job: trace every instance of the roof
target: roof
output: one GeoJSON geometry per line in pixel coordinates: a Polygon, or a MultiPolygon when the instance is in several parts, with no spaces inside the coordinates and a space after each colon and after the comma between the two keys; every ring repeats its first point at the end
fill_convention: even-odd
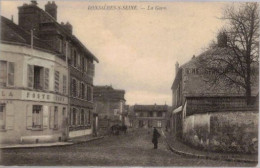
{"type": "Polygon", "coordinates": [[[125,90],[114,89],[112,86],[107,86],[108,85],[104,86],[94,86],[94,88],[93,95],[95,100],[125,100],[124,96],[125,94],[125,90]]]}
{"type": "Polygon", "coordinates": [[[134,105],[134,111],[144,111],[142,112],[151,111],[168,111],[168,106],[166,105],[158,105],[154,104],[156,105],[134,105]]]}
{"type": "MultiPolygon", "coordinates": [[[[178,72],[174,80],[172,87],[173,90],[175,90],[181,81],[183,85],[182,92],[184,96],[188,97],[199,96],[197,97],[206,96],[240,96],[244,96],[245,92],[244,88],[235,86],[235,85],[228,87],[225,83],[224,79],[219,81],[217,84],[213,85],[209,82],[207,81],[208,79],[205,75],[205,73],[193,74],[186,74],[185,70],[188,69],[194,69],[192,68],[202,69],[201,66],[200,61],[208,57],[222,57],[227,56],[233,54],[233,50],[231,48],[225,47],[215,47],[204,52],[198,56],[192,59],[186,63],[181,66],[180,67],[178,72]]],[[[252,82],[251,88],[251,92],[252,96],[256,96],[259,91],[259,89],[258,78],[259,78],[258,74],[254,76],[253,75],[254,82],[252,82]]],[[[258,64],[254,64],[253,66],[258,69],[259,65],[258,64]]]]}
{"type": "MultiPolygon", "coordinates": [[[[31,34],[20,27],[14,23],[10,20],[2,16],[1,17],[0,23],[1,25],[1,37],[0,35],[1,42],[8,43],[14,43],[22,45],[31,45],[31,34]]],[[[51,50],[50,51],[51,46],[43,41],[34,36],[34,47],[42,49],[47,50],[50,52],[55,52],[51,50]]]]}

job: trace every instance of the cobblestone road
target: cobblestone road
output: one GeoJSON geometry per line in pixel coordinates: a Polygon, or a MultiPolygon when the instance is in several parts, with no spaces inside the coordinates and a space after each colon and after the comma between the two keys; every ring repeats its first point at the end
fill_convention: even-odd
{"type": "Polygon", "coordinates": [[[125,135],[106,137],[103,139],[76,145],[60,147],[41,148],[25,149],[11,149],[1,150],[0,165],[18,165],[22,166],[29,165],[34,165],[48,166],[52,165],[81,166],[237,166],[256,166],[253,164],[240,163],[234,162],[218,161],[199,159],[185,157],[177,155],[168,150],[164,142],[163,137],[160,138],[159,143],[159,149],[154,150],[151,141],[151,132],[149,135],[147,131],[140,131],[135,133],[131,132],[125,135]]]}

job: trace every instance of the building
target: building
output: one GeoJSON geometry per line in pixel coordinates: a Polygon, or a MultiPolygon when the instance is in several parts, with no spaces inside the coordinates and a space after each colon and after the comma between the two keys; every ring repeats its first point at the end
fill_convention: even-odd
{"type": "MultiPolygon", "coordinates": [[[[179,67],[179,63],[176,63],[175,68],[176,75],[173,83],[171,88],[172,92],[172,104],[173,110],[171,114],[171,127],[174,133],[181,136],[183,128],[183,122],[187,116],[202,113],[216,112],[220,111],[243,110],[244,108],[248,108],[245,97],[245,91],[240,87],[232,87],[234,86],[227,87],[223,80],[220,80],[220,82],[214,84],[206,80],[209,76],[214,75],[214,72],[207,71],[201,67],[200,61],[212,57],[227,57],[227,55],[232,53],[232,49],[227,47],[227,37],[221,33],[218,38],[218,42],[217,46],[210,49],[204,52],[197,57],[193,56],[191,60],[179,67]]],[[[253,99],[257,100],[258,90],[258,65],[253,67],[255,72],[252,77],[255,80],[252,83],[252,90],[251,94],[253,99]]]]}
{"type": "Polygon", "coordinates": [[[124,96],[126,91],[122,90],[115,89],[111,86],[95,86],[94,89],[94,101],[96,109],[96,113],[98,114],[99,121],[99,125],[100,129],[105,128],[105,129],[116,123],[121,124],[125,123],[124,122],[125,108],[124,110],[126,100],[125,100],[124,96]]]}
{"type": "MultiPolygon", "coordinates": [[[[26,122],[34,119],[41,124],[39,129],[46,128],[46,124],[54,128],[52,132],[45,133],[45,131],[41,132],[34,131],[25,133],[26,136],[51,134],[44,139],[55,139],[59,138],[59,140],[87,135],[91,135],[93,131],[93,116],[96,116],[93,112],[93,89],[94,67],[94,61],[98,62],[98,59],[73,35],[72,26],[68,21],[66,24],[57,22],[57,6],[54,1],[46,3],[45,10],[38,7],[36,1],[31,1],[31,4],[24,4],[18,8],[19,12],[18,17],[18,26],[10,21],[3,19],[6,24],[1,25],[2,43],[18,47],[22,51],[8,49],[8,51],[18,58],[7,57],[7,56],[0,58],[7,62],[12,58],[12,62],[18,61],[19,54],[23,65],[14,65],[14,70],[11,68],[13,64],[3,63],[4,67],[0,72],[8,73],[5,69],[11,70],[11,74],[15,75],[19,74],[15,80],[22,80],[13,88],[28,91],[21,99],[36,101],[27,107],[28,111],[33,111],[33,116],[28,115],[27,118],[19,116],[24,119],[19,122],[26,122]],[[57,128],[64,128],[62,135],[56,135],[57,128]],[[48,102],[52,103],[52,107],[42,104],[43,99],[48,102]],[[57,119],[59,115],[63,116],[61,121],[61,117],[57,119]],[[15,55],[13,51],[20,53],[15,55]],[[50,119],[47,119],[47,112],[50,119]],[[62,126],[56,125],[62,123],[62,126]],[[65,107],[61,107],[64,103],[65,107]],[[53,113],[47,111],[54,111],[53,113]]],[[[3,113],[9,109],[4,103],[1,107],[4,118],[8,118],[9,115],[3,113]]],[[[2,97],[1,101],[5,102],[10,98],[2,97]]],[[[40,138],[34,138],[36,142],[41,142],[40,138]]],[[[2,75],[3,81],[7,79],[6,75],[2,75]]],[[[14,105],[12,108],[17,108],[21,109],[18,105],[14,105]]],[[[1,44],[1,50],[4,51],[4,47],[1,44]]],[[[5,91],[2,95],[8,95],[5,91]]],[[[19,132],[24,133],[22,131],[17,131],[19,137],[19,132]]],[[[12,115],[17,111],[14,109],[12,115]]],[[[12,121],[16,124],[16,119],[12,121]]],[[[26,137],[20,141],[25,141],[26,137]]]]}
{"type": "Polygon", "coordinates": [[[159,105],[153,104],[155,105],[134,105],[133,110],[133,116],[130,117],[130,126],[134,128],[151,128],[155,127],[159,128],[163,128],[165,129],[167,125],[167,120],[168,106],[166,105],[159,105]]]}
{"type": "Polygon", "coordinates": [[[50,50],[50,46],[37,38],[33,38],[34,42],[35,43],[31,44],[31,34],[12,22],[5,17],[1,17],[1,29],[0,72],[0,93],[1,91],[0,98],[0,143],[38,143],[56,141],[61,141],[66,139],[68,134],[67,128],[68,96],[68,67],[65,60],[59,56],[57,52],[50,50]]]}

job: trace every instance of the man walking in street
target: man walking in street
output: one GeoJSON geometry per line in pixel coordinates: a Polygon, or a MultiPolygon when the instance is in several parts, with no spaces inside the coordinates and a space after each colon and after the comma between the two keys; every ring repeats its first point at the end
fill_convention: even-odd
{"type": "Polygon", "coordinates": [[[158,147],[158,139],[160,136],[160,135],[157,129],[154,127],[153,134],[152,142],[154,145],[154,149],[157,149],[158,147]]]}

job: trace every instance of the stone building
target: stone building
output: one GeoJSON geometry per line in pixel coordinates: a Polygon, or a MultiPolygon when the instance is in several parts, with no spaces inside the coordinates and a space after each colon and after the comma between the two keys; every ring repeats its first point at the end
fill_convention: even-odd
{"type": "Polygon", "coordinates": [[[115,123],[123,124],[124,120],[125,104],[126,101],[124,97],[126,91],[122,90],[115,89],[111,86],[95,86],[94,89],[94,102],[96,109],[96,114],[97,112],[100,123],[99,121],[99,127],[102,128],[102,127],[106,128],[114,124],[115,123]]]}
{"type": "Polygon", "coordinates": [[[31,34],[5,17],[1,17],[1,27],[0,74],[0,139],[1,143],[37,143],[61,141],[66,139],[68,135],[67,125],[68,103],[68,67],[65,60],[57,52],[50,50],[51,46],[35,37],[33,43],[31,43],[31,34]]]}
{"type": "MultiPolygon", "coordinates": [[[[240,87],[228,87],[221,78],[219,82],[215,84],[206,80],[209,76],[214,75],[214,72],[207,71],[201,67],[201,59],[206,60],[211,57],[227,57],[227,55],[232,53],[232,49],[227,47],[227,38],[224,33],[219,35],[217,46],[210,49],[204,52],[197,57],[193,56],[191,60],[179,67],[179,63],[176,63],[175,68],[176,75],[173,83],[171,88],[172,92],[172,104],[173,110],[171,114],[171,128],[177,135],[181,136],[183,128],[183,122],[187,116],[202,113],[206,113],[222,111],[243,110],[244,108],[248,108],[245,97],[245,90],[240,87]]],[[[257,96],[259,91],[258,80],[258,65],[254,65],[253,69],[252,84],[252,90],[251,94],[253,99],[257,100],[257,96]]]]}
{"type": "Polygon", "coordinates": [[[151,128],[155,127],[159,128],[163,128],[165,129],[167,125],[167,120],[168,106],[166,105],[159,105],[153,104],[155,105],[134,105],[133,108],[133,115],[130,115],[130,126],[134,128],[151,128]]]}
{"type": "MultiPolygon", "coordinates": [[[[54,139],[60,139],[72,138],[85,135],[91,135],[93,130],[93,97],[94,61],[98,62],[97,58],[81,43],[77,37],[73,35],[71,24],[67,22],[66,24],[57,22],[57,6],[54,1],[46,3],[45,10],[38,7],[36,1],[31,1],[31,4],[24,4],[18,8],[19,12],[18,17],[18,25],[15,24],[2,17],[1,21],[5,23],[1,25],[1,42],[8,45],[6,50],[12,54],[12,57],[3,56],[8,54],[1,54],[1,68],[1,81],[6,82],[8,74],[19,75],[14,84],[18,78],[22,82],[16,84],[14,88],[27,90],[26,96],[21,97],[31,102],[34,101],[24,112],[33,110],[33,116],[28,115],[27,119],[21,116],[21,122],[26,122],[32,120],[38,123],[40,129],[44,128],[42,132],[32,131],[30,133],[26,132],[26,136],[51,134],[50,137],[43,137],[43,139],[53,139],[52,134],[56,134],[54,139]],[[49,125],[54,128],[52,132],[45,133],[46,124],[53,120],[55,126],[49,125]],[[15,59],[10,61],[15,63],[18,57],[23,64],[13,64],[8,63],[8,59],[15,59]],[[51,107],[46,107],[49,105],[40,105],[45,98],[47,102],[52,103],[51,107]],[[57,128],[64,128],[62,135],[56,135],[57,128]],[[13,47],[19,48],[19,50],[11,49],[9,45],[13,47]],[[57,127],[57,122],[63,124],[57,127]],[[11,73],[6,72],[10,69],[11,73]],[[63,118],[62,122],[58,120],[63,118]],[[50,117],[48,120],[47,113],[50,117]],[[55,117],[60,115],[63,117],[55,117]],[[55,103],[58,103],[57,108],[55,103]],[[26,68],[28,63],[28,69],[26,68]],[[60,107],[64,104],[64,107],[60,107]]],[[[7,119],[9,115],[6,112],[8,108],[3,102],[1,105],[2,117],[7,119]]],[[[1,97],[1,101],[6,103],[7,97],[1,97]]],[[[13,110],[12,116],[15,117],[16,110],[13,110]]],[[[38,137],[33,137],[37,142],[40,141],[38,137]]],[[[11,108],[19,108],[19,105],[15,105],[11,108]]],[[[1,52],[6,49],[1,45],[1,52]]],[[[14,118],[12,122],[19,125],[14,118]]],[[[8,95],[4,91],[2,95],[8,95]]],[[[1,121],[6,124],[10,122],[1,121]]],[[[24,128],[21,124],[20,128],[24,128]]]]}

